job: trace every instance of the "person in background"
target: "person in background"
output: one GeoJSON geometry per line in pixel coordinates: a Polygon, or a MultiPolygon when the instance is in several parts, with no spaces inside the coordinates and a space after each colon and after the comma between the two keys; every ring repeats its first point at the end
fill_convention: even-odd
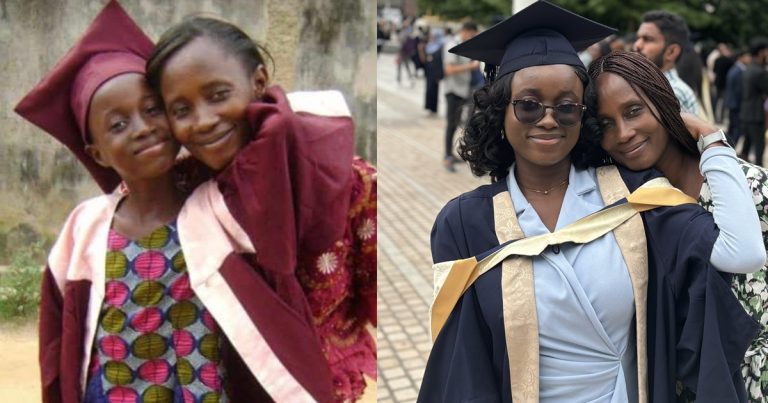
{"type": "Polygon", "coordinates": [[[425,67],[423,62],[424,58],[424,48],[429,39],[429,26],[421,24],[422,25],[416,25],[416,29],[413,35],[415,49],[416,49],[411,57],[415,67],[415,77],[420,77],[419,71],[425,72],[425,67]]]}
{"type": "Polygon", "coordinates": [[[408,78],[410,84],[413,84],[414,76],[416,72],[416,66],[413,67],[413,73],[411,70],[412,58],[416,51],[416,39],[413,34],[413,18],[404,19],[403,25],[398,34],[400,46],[397,58],[397,72],[396,79],[398,83],[401,83],[401,72],[402,68],[405,68],[408,78]]]}
{"type": "Polygon", "coordinates": [[[676,67],[676,63],[688,45],[689,39],[689,31],[686,23],[680,16],[664,11],[649,11],[643,15],[641,24],[637,32],[637,38],[632,48],[649,59],[663,71],[680,103],[682,110],[689,113],[700,115],[703,111],[694,91],[678,74],[676,67]]]}
{"type": "MultiPolygon", "coordinates": [[[[703,105],[702,97],[704,74],[703,64],[700,55],[692,45],[689,43],[684,47],[683,51],[675,64],[675,67],[681,80],[691,88],[699,105],[703,105]]],[[[706,112],[703,108],[699,115],[705,116],[706,112]]]]}
{"type": "Polygon", "coordinates": [[[390,38],[390,34],[389,30],[384,26],[388,23],[384,21],[377,21],[377,58],[384,45],[390,38]]]}
{"type": "Polygon", "coordinates": [[[588,67],[592,61],[597,59],[613,51],[624,50],[626,44],[623,38],[615,34],[614,34],[607,37],[599,42],[592,45],[582,52],[579,52],[579,57],[584,65],[588,67]]]}
{"type": "Polygon", "coordinates": [[[437,51],[442,51],[442,32],[435,28],[427,27],[426,33],[428,38],[426,42],[420,42],[418,51],[419,57],[425,73],[425,108],[428,112],[428,117],[437,117],[439,102],[439,87],[440,81],[443,77],[442,61],[442,54],[437,51]]]}
{"type": "Polygon", "coordinates": [[[469,21],[463,24],[457,36],[449,39],[443,49],[444,77],[444,88],[446,103],[446,122],[443,165],[450,173],[455,171],[454,165],[458,160],[454,155],[454,135],[459,123],[462,105],[470,99],[471,91],[472,71],[480,68],[480,62],[447,52],[449,49],[474,37],[478,32],[478,27],[476,23],[469,21]]]}
{"type": "MultiPolygon", "coordinates": [[[[746,49],[740,49],[735,52],[735,62],[728,71],[725,82],[724,105],[728,111],[728,131],[729,141],[735,148],[742,134],[739,117],[743,91],[743,73],[748,65],[751,61],[751,55],[746,49]]],[[[746,159],[742,152],[739,158],[746,159]]]]}
{"type": "Polygon", "coordinates": [[[743,89],[741,105],[739,116],[742,132],[745,138],[742,150],[742,158],[749,161],[750,150],[754,146],[755,157],[754,164],[762,166],[765,143],[765,116],[763,104],[768,93],[768,73],[765,68],[768,57],[768,38],[754,38],[751,42],[750,47],[751,61],[743,72],[743,89]]]}
{"type": "Polygon", "coordinates": [[[617,35],[613,35],[609,37],[609,46],[611,51],[616,51],[625,50],[626,46],[627,46],[625,40],[621,36],[617,35]]]}
{"type": "Polygon", "coordinates": [[[719,51],[719,55],[714,61],[712,67],[712,75],[715,77],[709,83],[714,83],[712,94],[712,106],[715,122],[720,123],[723,121],[726,108],[724,100],[726,92],[725,88],[726,86],[727,75],[730,69],[734,64],[736,59],[731,48],[727,44],[721,43],[718,45],[719,51]]]}

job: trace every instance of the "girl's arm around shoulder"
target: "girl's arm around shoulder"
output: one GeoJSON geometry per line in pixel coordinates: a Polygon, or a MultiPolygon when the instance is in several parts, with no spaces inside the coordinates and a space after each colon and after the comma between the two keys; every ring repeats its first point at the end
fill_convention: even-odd
{"type": "Polygon", "coordinates": [[[733,273],[749,273],[760,269],[766,262],[766,252],[760,223],[755,206],[752,193],[736,157],[735,151],[729,147],[712,147],[703,152],[700,162],[700,170],[707,180],[712,198],[713,208],[712,212],[714,220],[721,231],[713,247],[710,261],[718,270],[733,273]]]}

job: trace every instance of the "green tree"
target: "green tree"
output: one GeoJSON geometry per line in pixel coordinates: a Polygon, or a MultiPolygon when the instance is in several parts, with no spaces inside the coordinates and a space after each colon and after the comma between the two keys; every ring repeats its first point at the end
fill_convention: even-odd
{"type": "Polygon", "coordinates": [[[621,33],[634,33],[639,25],[643,13],[650,10],[665,10],[681,15],[686,21],[696,40],[707,39],[737,43],[745,43],[752,37],[765,32],[765,23],[768,19],[768,0],[670,0],[662,1],[640,0],[552,0],[557,4],[583,15],[619,29],[621,33]]]}
{"type": "MultiPolygon", "coordinates": [[[[586,0],[549,0],[552,2],[577,13],[618,29],[621,34],[632,34],[637,30],[644,12],[657,9],[669,11],[680,15],[686,19],[695,40],[706,40],[730,42],[739,45],[745,45],[755,36],[768,36],[768,0],[586,0]]],[[[419,7],[423,12],[440,16],[447,19],[459,20],[468,17],[487,25],[493,16],[510,14],[511,4],[510,0],[419,0],[419,7]]]]}
{"type": "Polygon", "coordinates": [[[505,16],[510,14],[511,4],[510,0],[419,0],[419,9],[426,14],[436,15],[451,20],[460,20],[465,18],[469,18],[482,24],[489,24],[494,16],[504,15],[505,16]]]}

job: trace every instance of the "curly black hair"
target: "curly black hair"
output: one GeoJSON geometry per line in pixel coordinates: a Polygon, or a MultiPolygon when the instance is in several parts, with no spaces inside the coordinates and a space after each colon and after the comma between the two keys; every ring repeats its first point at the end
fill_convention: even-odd
{"type": "MultiPolygon", "coordinates": [[[[510,73],[489,83],[474,93],[474,107],[458,147],[460,157],[468,162],[473,173],[477,176],[490,175],[492,183],[505,178],[509,173],[509,168],[515,160],[514,150],[508,141],[501,136],[504,126],[505,115],[511,100],[511,84],[514,73],[510,73]]],[[[587,122],[583,119],[578,141],[570,154],[573,165],[580,169],[600,166],[612,163],[611,159],[600,146],[595,122],[587,122]]],[[[586,88],[589,78],[583,69],[573,68],[586,88]]]]}

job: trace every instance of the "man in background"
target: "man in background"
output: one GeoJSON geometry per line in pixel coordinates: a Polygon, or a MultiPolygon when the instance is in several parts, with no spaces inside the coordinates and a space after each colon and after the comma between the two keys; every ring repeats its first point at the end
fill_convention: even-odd
{"type": "Polygon", "coordinates": [[[751,147],[755,146],[755,164],[762,166],[763,162],[763,153],[765,145],[765,119],[764,104],[768,91],[768,72],[764,69],[768,58],[768,38],[754,38],[750,44],[751,62],[746,68],[743,74],[743,89],[740,114],[741,126],[745,139],[742,151],[742,158],[747,160],[751,147]]]}
{"type": "Polygon", "coordinates": [[[680,103],[682,111],[700,115],[703,111],[692,88],[679,77],[675,64],[687,47],[689,40],[689,32],[686,22],[680,16],[664,11],[649,11],[643,15],[643,21],[637,32],[637,39],[634,44],[634,50],[644,55],[660,68],[669,82],[680,103]]]}
{"type": "Polygon", "coordinates": [[[472,70],[479,68],[479,62],[447,52],[453,47],[474,37],[478,32],[478,25],[473,22],[465,22],[459,32],[457,37],[448,38],[443,48],[444,75],[443,79],[446,102],[446,123],[444,167],[451,172],[455,171],[454,165],[458,160],[453,154],[453,141],[461,113],[461,107],[471,97],[472,70]]]}
{"type": "Polygon", "coordinates": [[[729,112],[728,119],[729,119],[727,134],[731,143],[735,148],[741,135],[741,130],[739,116],[743,91],[743,73],[746,69],[747,65],[751,62],[751,54],[746,49],[740,49],[735,52],[735,63],[727,73],[725,86],[724,103],[729,112]]]}

